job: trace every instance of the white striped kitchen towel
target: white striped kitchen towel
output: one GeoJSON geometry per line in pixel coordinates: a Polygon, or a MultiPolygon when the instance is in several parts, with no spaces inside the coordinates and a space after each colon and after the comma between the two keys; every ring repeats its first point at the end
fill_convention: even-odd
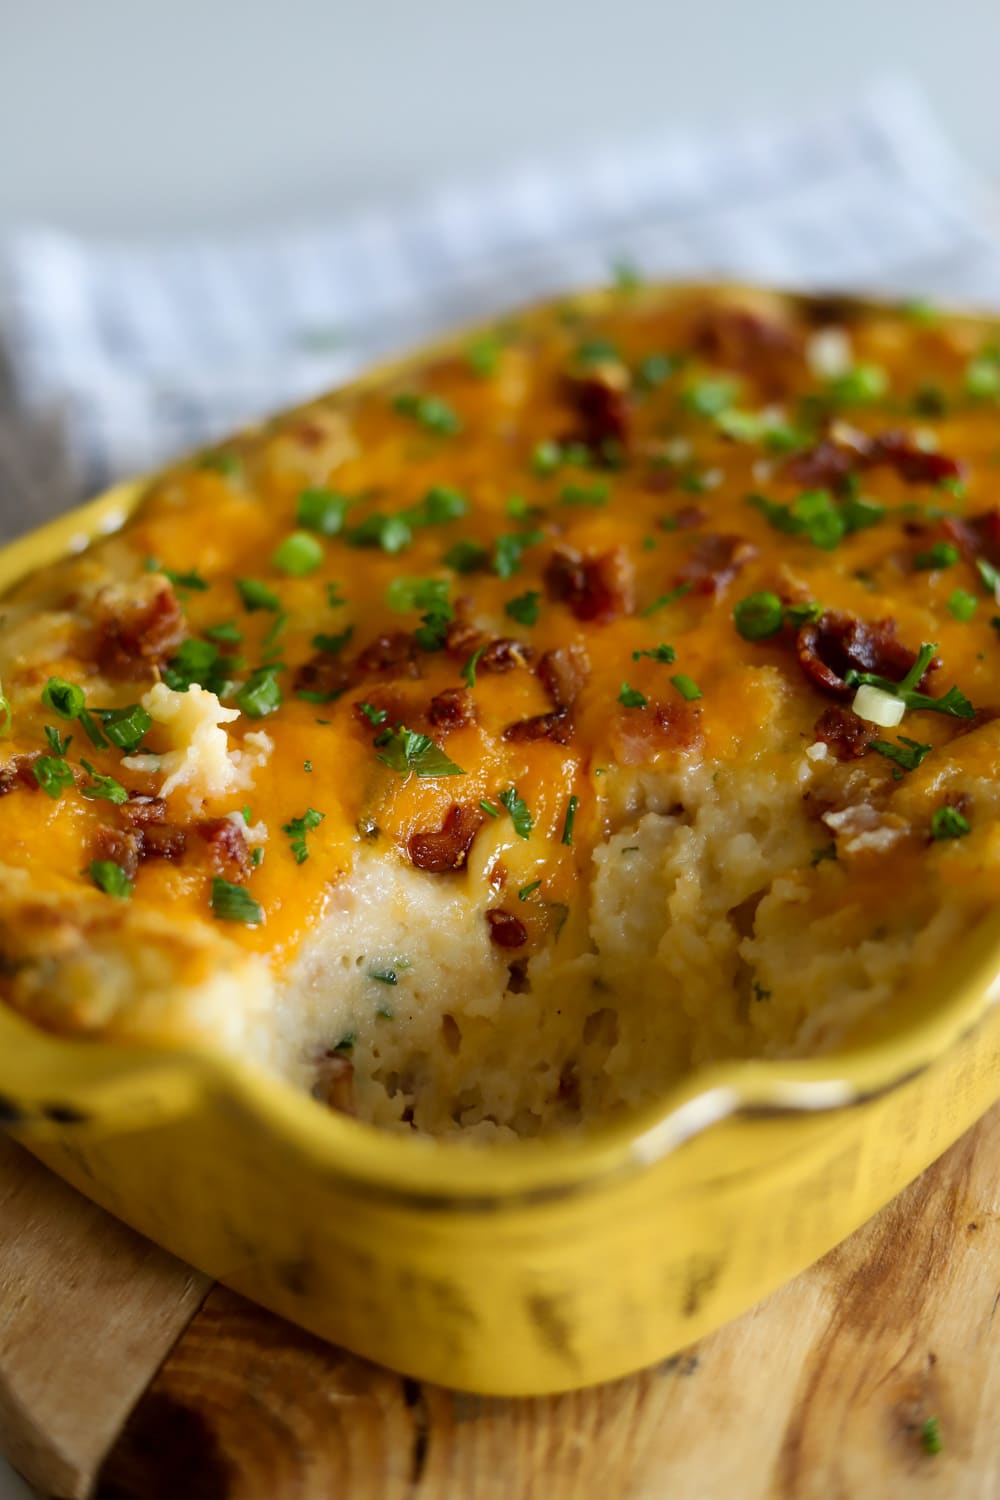
{"type": "Polygon", "coordinates": [[[334,384],[380,353],[545,293],[602,281],[615,260],[626,260],[647,276],[700,277],[729,274],[786,286],[883,290],[1000,305],[1000,237],[988,191],[948,145],[917,91],[903,81],[874,84],[857,102],[801,121],[757,125],[713,136],[676,132],[606,149],[582,161],[524,165],[495,180],[447,187],[410,205],[394,205],[316,227],[263,231],[257,236],[145,244],[85,240],[49,229],[28,229],[0,241],[0,533],[19,531],[119,476],[137,473],[251,419],[334,384]]]}

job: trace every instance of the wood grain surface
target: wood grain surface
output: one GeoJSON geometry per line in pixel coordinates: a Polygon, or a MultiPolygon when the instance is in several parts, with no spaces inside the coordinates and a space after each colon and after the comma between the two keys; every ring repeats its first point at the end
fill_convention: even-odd
{"type": "MultiPolygon", "coordinates": [[[[894,1494],[976,1500],[1000,1493],[1000,1105],[904,1194],[845,1244],[743,1318],[652,1370],[605,1387],[549,1399],[506,1401],[466,1396],[407,1380],[319,1342],[217,1286],[195,1314],[108,1453],[94,1487],[99,1500],[318,1500],[354,1496],[382,1500],[741,1500],[884,1500],[894,1494]],[[928,1417],[938,1418],[943,1451],[928,1455],[920,1436],[928,1417]]],[[[59,1383],[75,1432],[86,1434],[95,1373],[103,1384],[117,1355],[94,1330],[111,1304],[74,1301],[66,1289],[61,1337],[79,1346],[77,1319],[90,1329],[96,1372],[59,1383]]],[[[120,1295],[129,1297],[133,1245],[113,1273],[120,1295]]],[[[70,1194],[85,1238],[94,1236],[96,1212],[70,1194]]],[[[35,1434],[53,1420],[56,1405],[48,1398],[32,1415],[35,1434]]],[[[10,1344],[0,1344],[0,1390],[10,1344]]],[[[49,1349],[50,1368],[60,1361],[58,1342],[49,1349]]]]}

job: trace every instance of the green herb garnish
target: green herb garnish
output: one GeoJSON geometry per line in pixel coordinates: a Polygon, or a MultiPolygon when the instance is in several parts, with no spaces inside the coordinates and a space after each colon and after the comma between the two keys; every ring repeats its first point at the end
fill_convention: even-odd
{"type": "Polygon", "coordinates": [[[443,562],[455,571],[464,574],[475,572],[485,567],[489,559],[489,549],[477,542],[466,539],[456,542],[444,555],[443,562]]]}
{"type": "Polygon", "coordinates": [[[461,676],[463,680],[470,689],[476,686],[476,670],[478,662],[487,648],[489,642],[483,642],[470,657],[461,670],[461,676]]]}
{"type": "Polygon", "coordinates": [[[888,375],[879,365],[861,364],[829,381],[826,388],[829,398],[837,405],[869,404],[884,397],[888,389],[888,375]]]}
{"type": "Polygon", "coordinates": [[[210,904],[215,916],[222,920],[252,924],[258,924],[264,921],[263,909],[246,888],[240,885],[231,883],[220,877],[215,877],[212,882],[210,904]]]}
{"type": "Polygon", "coordinates": [[[427,429],[438,434],[450,436],[458,433],[462,429],[459,417],[450,405],[440,397],[413,393],[400,393],[394,400],[393,405],[396,412],[410,417],[427,429]]]}
{"type": "Polygon", "coordinates": [[[918,767],[933,747],[928,744],[923,744],[905,736],[899,736],[899,742],[895,744],[882,740],[872,740],[869,747],[905,771],[912,771],[918,767]]]}
{"type": "Polygon", "coordinates": [[[281,600],[275,592],[262,582],[252,579],[237,579],[236,585],[242,601],[248,612],[254,612],[260,610],[278,612],[281,608],[281,600]]]}
{"type": "Polygon", "coordinates": [[[41,702],[65,720],[76,720],[85,706],[85,696],[80,686],[54,676],[48,679],[41,693],[41,702]]]}
{"type": "Polygon", "coordinates": [[[363,701],[358,704],[360,710],[373,726],[378,727],[385,723],[388,716],[387,711],[377,708],[368,701],[363,701]]]}
{"type": "Polygon", "coordinates": [[[342,530],[347,510],[351,503],[351,497],[322,488],[307,488],[300,493],[297,504],[296,521],[300,527],[327,537],[335,536],[342,530]]]}
{"type": "Polygon", "coordinates": [[[324,551],[322,545],[313,534],[305,531],[295,531],[283,540],[273,553],[271,561],[275,569],[289,576],[296,577],[307,576],[320,567],[324,559],[324,551]]]}
{"type": "Polygon", "coordinates": [[[703,692],[690,676],[684,673],[675,675],[670,678],[671,683],[686,701],[693,701],[703,697],[703,692]]]}
{"type": "Polygon", "coordinates": [[[967,622],[971,620],[978,606],[978,601],[976,597],[964,589],[954,589],[947,602],[947,608],[954,618],[961,622],[967,622]]]}
{"type": "Polygon", "coordinates": [[[774,593],[762,591],[747,596],[736,604],[733,611],[733,617],[738,633],[747,641],[758,641],[772,637],[781,630],[784,620],[784,608],[779,597],[774,593]]]}
{"type": "Polygon", "coordinates": [[[541,595],[539,591],[531,590],[506,602],[504,608],[507,615],[519,623],[526,626],[533,626],[537,623],[539,616],[539,602],[541,595]]]}
{"type": "Polygon", "coordinates": [[[940,841],[965,836],[971,832],[971,827],[967,819],[955,808],[947,805],[935,810],[931,819],[931,832],[933,840],[940,841]]]}
{"type": "Polygon", "coordinates": [[[642,692],[629,686],[628,682],[623,682],[617,700],[621,704],[630,708],[645,708],[649,701],[642,692]]]}
{"type": "Polygon", "coordinates": [[[935,698],[916,691],[915,684],[921,680],[937,649],[937,645],[933,643],[923,643],[911,669],[898,684],[871,673],[859,673],[854,668],[847,671],[843,680],[849,686],[867,684],[878,688],[902,700],[908,709],[933,711],[963,719],[975,718],[975,709],[955,685],[943,697],[935,698]]]}
{"type": "Polygon", "coordinates": [[[384,731],[376,739],[374,743],[379,753],[377,758],[391,769],[403,774],[413,772],[419,777],[427,778],[465,774],[464,770],[451,760],[439,746],[426,735],[408,729],[402,725],[398,725],[393,729],[384,731]]]}
{"type": "Polygon", "coordinates": [[[573,843],[573,833],[576,813],[579,805],[579,798],[575,794],[570,796],[567,806],[561,838],[561,842],[564,846],[571,847],[573,843]]]}
{"type": "Polygon", "coordinates": [[[310,807],[302,816],[293,818],[286,824],[282,826],[282,831],[289,836],[291,849],[297,864],[302,864],[309,858],[306,843],[306,834],[317,827],[323,820],[325,815],[310,807]]]}
{"type": "Polygon", "coordinates": [[[112,777],[99,774],[88,760],[81,759],[81,765],[92,778],[91,783],[81,787],[82,796],[90,800],[106,800],[120,806],[128,801],[128,793],[125,787],[112,777]]]}
{"type": "Polygon", "coordinates": [[[282,692],[276,676],[282,669],[281,664],[272,664],[258,668],[252,672],[248,680],[235,696],[235,702],[244,713],[253,718],[261,718],[275,711],[282,703],[282,692]]]}
{"type": "Polygon", "coordinates": [[[65,760],[59,757],[40,756],[32,765],[32,772],[39,787],[53,800],[58,800],[64,790],[74,782],[73,772],[65,760]]]}
{"type": "MultiPolygon", "coordinates": [[[[119,709],[94,711],[103,726],[103,732],[108,742],[129,755],[139,748],[142,739],[152,725],[152,718],[141,704],[136,703],[119,709]]],[[[81,714],[81,721],[86,729],[86,719],[81,714]]]]}
{"type": "Polygon", "coordinates": [[[659,644],[655,648],[634,650],[632,656],[633,661],[638,661],[643,658],[648,658],[663,664],[672,664],[676,657],[676,650],[669,644],[659,644]]]}
{"type": "Polygon", "coordinates": [[[132,895],[133,883],[120,865],[110,860],[93,860],[89,867],[90,876],[97,888],[106,894],[118,899],[127,899],[132,895]]]}
{"type": "Polygon", "coordinates": [[[533,893],[540,888],[542,882],[540,878],[523,886],[518,889],[518,899],[522,901],[528,900],[533,893]]]}
{"type": "Polygon", "coordinates": [[[646,618],[691,592],[694,587],[694,582],[684,582],[669,592],[659,597],[641,611],[641,617],[646,618]]]}
{"type": "Polygon", "coordinates": [[[57,729],[49,725],[44,725],[44,731],[47,742],[55,757],[64,758],[73,739],[72,735],[62,736],[57,729]]]}
{"type": "Polygon", "coordinates": [[[930,1456],[936,1456],[942,1451],[943,1445],[938,1416],[930,1416],[922,1425],[920,1431],[920,1440],[923,1451],[930,1456]]]}
{"type": "Polygon", "coordinates": [[[529,838],[533,825],[533,821],[526,802],[520,797],[515,787],[512,786],[499,794],[499,800],[509,814],[516,833],[523,839],[529,838]]]}
{"type": "Polygon", "coordinates": [[[913,561],[913,565],[916,570],[928,571],[944,569],[953,565],[959,560],[960,554],[959,549],[953,543],[941,541],[935,544],[930,548],[915,555],[913,561]]]}
{"type": "Polygon", "coordinates": [[[736,382],[725,379],[705,379],[690,384],[681,394],[681,402],[689,411],[703,416],[714,417],[733,405],[737,397],[738,389],[736,382]]]}
{"type": "Polygon", "coordinates": [[[503,535],[496,539],[492,567],[497,576],[507,579],[520,570],[522,554],[529,547],[535,545],[544,540],[544,533],[538,529],[526,532],[503,535]]]}

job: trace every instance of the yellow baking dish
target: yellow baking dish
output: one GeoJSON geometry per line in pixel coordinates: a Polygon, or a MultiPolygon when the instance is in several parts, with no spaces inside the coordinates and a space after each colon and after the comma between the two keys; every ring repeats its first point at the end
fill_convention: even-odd
{"type": "MultiPolygon", "coordinates": [[[[1000,913],[980,926],[942,972],[867,1021],[838,1052],[806,1061],[742,1061],[703,1068],[654,1105],[573,1136],[484,1147],[382,1132],[318,1106],[275,1079],[209,1052],[165,1052],[54,1038],[0,1009],[0,1121],[56,1172],[133,1226],[214,1277],[324,1337],[416,1377],[478,1392],[512,1395],[561,1391],[621,1375],[667,1355],[741,1311],[835,1244],[917,1174],[979,1116],[1000,1091],[1000,913]]],[[[9,547],[0,557],[0,590],[122,523],[145,488],[127,484],[9,547]]]]}

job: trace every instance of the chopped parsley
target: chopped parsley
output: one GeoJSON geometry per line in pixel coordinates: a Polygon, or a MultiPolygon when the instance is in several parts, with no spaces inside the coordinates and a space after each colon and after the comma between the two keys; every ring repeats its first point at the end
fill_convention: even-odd
{"type": "Polygon", "coordinates": [[[499,801],[509,814],[517,835],[523,839],[528,839],[532,830],[533,821],[526,802],[519,796],[516,787],[512,786],[499,794],[499,801]]]}
{"type": "Polygon", "coordinates": [[[676,650],[670,645],[661,643],[654,648],[634,650],[632,654],[633,661],[638,661],[643,658],[648,658],[663,664],[672,664],[676,657],[676,650]]]}
{"type": "Polygon", "coordinates": [[[306,531],[299,530],[292,533],[281,542],[272,555],[271,561],[276,570],[293,577],[303,577],[316,571],[322,564],[325,555],[322,544],[315,536],[306,531]]]}
{"type": "Polygon", "coordinates": [[[319,488],[308,488],[301,492],[298,499],[296,518],[297,524],[304,529],[330,538],[342,531],[347,510],[351,503],[350,497],[330,490],[319,488]]]}
{"type": "Polygon", "coordinates": [[[133,883],[119,864],[110,860],[93,860],[89,867],[89,872],[94,884],[104,893],[118,899],[127,899],[132,895],[133,883]]]}
{"type": "Polygon", "coordinates": [[[0,736],[5,735],[9,732],[12,721],[12,710],[10,702],[0,684],[0,736]]]}
{"type": "Polygon", "coordinates": [[[670,678],[671,683],[686,701],[694,701],[703,697],[702,691],[692,678],[686,674],[681,673],[675,675],[670,678]]]}
{"type": "Polygon", "coordinates": [[[744,640],[753,641],[768,639],[780,631],[784,621],[784,608],[779,597],[772,592],[762,591],[744,597],[733,609],[733,618],[737,631],[744,640]]]}
{"type": "Polygon", "coordinates": [[[482,799],[479,803],[480,808],[491,818],[496,818],[500,816],[500,809],[486,799],[482,799]]]}
{"type": "Polygon", "coordinates": [[[393,404],[395,410],[399,413],[410,417],[428,430],[441,435],[451,436],[457,434],[461,429],[460,419],[451,406],[442,398],[430,394],[402,393],[395,397],[393,404]]]}
{"type": "Polygon", "coordinates": [[[526,626],[532,626],[537,623],[539,616],[539,601],[542,595],[536,590],[530,590],[506,602],[504,608],[507,615],[519,623],[526,626]]]}
{"type": "Polygon", "coordinates": [[[495,374],[502,350],[501,342],[496,336],[486,335],[472,341],[466,348],[466,362],[474,374],[481,378],[487,378],[495,374]]]}
{"type": "Polygon", "coordinates": [[[875,524],[885,518],[885,506],[860,496],[850,496],[838,506],[829,490],[804,491],[790,506],[773,502],[758,494],[749,495],[747,502],[763,516],[772,528],[789,535],[804,535],[816,546],[826,551],[834,550],[847,535],[875,524]]]}
{"type": "Polygon", "coordinates": [[[423,611],[450,609],[448,602],[449,581],[445,579],[396,576],[388,586],[385,596],[386,606],[396,612],[416,610],[423,611]]]}
{"type": "Polygon", "coordinates": [[[247,612],[253,612],[261,610],[278,612],[281,608],[281,601],[277,594],[264,583],[253,579],[237,579],[236,586],[247,612]]]}
{"type": "Polygon", "coordinates": [[[378,727],[385,723],[388,716],[387,711],[377,708],[368,701],[363,701],[358,704],[360,710],[373,726],[378,727]]]}
{"type": "Polygon", "coordinates": [[[674,356],[660,352],[654,352],[644,357],[636,369],[636,382],[641,389],[648,390],[656,389],[676,372],[682,362],[674,356]]]}
{"type": "Polygon", "coordinates": [[[403,513],[403,517],[410,526],[416,528],[444,524],[465,515],[468,510],[468,501],[462,493],[452,487],[443,485],[434,485],[427,491],[417,506],[403,513]]]}
{"type": "Polygon", "coordinates": [[[258,924],[264,921],[263,909],[246,888],[240,885],[231,883],[220,877],[215,877],[212,882],[210,904],[214,913],[219,919],[247,924],[258,924]]]}
{"type": "Polygon", "coordinates": [[[413,772],[419,777],[427,778],[465,774],[464,770],[451,760],[439,746],[427,735],[408,729],[402,725],[397,725],[394,729],[386,730],[376,738],[374,744],[379,753],[377,758],[391,769],[403,774],[413,772]]]}
{"type": "Polygon", "coordinates": [[[230,672],[241,664],[237,658],[223,656],[218,645],[211,641],[190,637],[182,642],[178,651],[162,670],[163,679],[173,691],[187,691],[193,683],[199,685],[221,697],[231,690],[230,672]]]}
{"type": "Polygon", "coordinates": [[[497,576],[507,579],[520,570],[522,554],[528,548],[544,540],[544,533],[539,530],[503,535],[496,539],[492,567],[497,576]]]}
{"type": "Polygon", "coordinates": [[[32,763],[32,772],[39,787],[53,800],[58,800],[64,789],[73,784],[73,772],[65,760],[60,757],[41,756],[32,763]]]}
{"type": "Polygon", "coordinates": [[[258,668],[252,672],[248,680],[235,696],[235,701],[239,708],[251,718],[261,718],[275,711],[282,703],[282,692],[276,676],[282,669],[281,664],[272,664],[258,668]]]}
{"type": "Polygon", "coordinates": [[[935,810],[931,819],[931,832],[933,840],[940,841],[965,836],[971,832],[971,827],[967,819],[955,808],[947,805],[935,810]]]}
{"type": "Polygon", "coordinates": [[[541,879],[538,879],[523,886],[518,889],[518,899],[521,901],[527,901],[533,893],[539,889],[542,883],[541,879]]]}
{"type": "Polygon", "coordinates": [[[81,759],[81,765],[91,778],[91,783],[81,787],[82,796],[90,800],[107,800],[114,804],[121,805],[128,801],[128,793],[125,787],[112,777],[99,774],[88,760],[81,759]]]}
{"type": "Polygon", "coordinates": [[[631,687],[627,682],[623,682],[617,700],[621,704],[629,708],[645,708],[649,701],[642,692],[631,687]]]}
{"type": "Polygon", "coordinates": [[[357,526],[346,533],[346,539],[351,545],[361,547],[376,546],[390,555],[396,555],[410,545],[413,539],[411,527],[403,517],[398,515],[388,516],[378,513],[373,513],[357,526]]]}
{"type": "Polygon", "coordinates": [[[960,555],[959,549],[953,543],[941,541],[935,544],[930,548],[915,555],[913,561],[913,565],[916,570],[928,571],[948,568],[958,562],[960,555]]]}
{"type": "Polygon", "coordinates": [[[966,393],[975,400],[1000,398],[1000,348],[987,348],[969,362],[964,372],[964,386],[966,393]]]}
{"type": "Polygon", "coordinates": [[[476,686],[476,670],[478,662],[487,648],[488,642],[484,642],[470,657],[461,670],[461,676],[463,680],[470,689],[476,686]]]}
{"type": "Polygon", "coordinates": [[[563,451],[561,445],[553,440],[541,440],[533,449],[531,462],[534,472],[541,477],[554,473],[563,462],[563,451]]]}
{"type": "Polygon", "coordinates": [[[684,582],[669,592],[660,596],[641,611],[641,617],[646,618],[691,592],[694,587],[694,582],[684,582]]]}
{"type": "Polygon", "coordinates": [[[185,572],[164,567],[157,558],[150,557],[145,560],[145,570],[151,572],[159,572],[175,587],[192,591],[203,592],[208,590],[209,584],[195,569],[185,572]]]}
{"type": "Polygon", "coordinates": [[[573,833],[576,813],[579,805],[579,798],[575,794],[570,796],[567,806],[561,838],[561,842],[564,846],[571,847],[573,843],[573,833]]]}
{"type": "Polygon", "coordinates": [[[320,825],[325,815],[310,807],[302,816],[292,818],[289,823],[282,825],[282,831],[288,835],[292,852],[297,864],[302,864],[309,858],[306,843],[306,834],[320,825]]]}
{"type": "Polygon", "coordinates": [[[904,771],[911,771],[919,767],[926,756],[933,747],[901,735],[897,744],[882,740],[871,740],[870,748],[894,763],[904,771]]]}
{"type": "Polygon", "coordinates": [[[975,718],[975,711],[972,705],[955,685],[939,699],[917,691],[915,685],[921,680],[937,649],[935,643],[923,643],[911,669],[898,684],[871,673],[860,673],[850,668],[843,679],[848,686],[870,685],[902,700],[908,709],[933,711],[962,719],[975,718]]]}

